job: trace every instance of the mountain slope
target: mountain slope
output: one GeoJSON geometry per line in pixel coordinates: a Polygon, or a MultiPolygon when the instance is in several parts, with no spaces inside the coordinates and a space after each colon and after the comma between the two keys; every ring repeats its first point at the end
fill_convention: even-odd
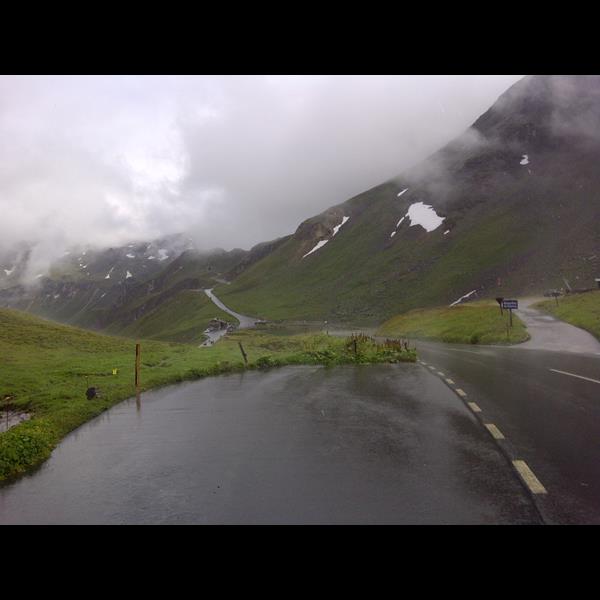
{"type": "MultiPolygon", "coordinates": [[[[199,290],[212,287],[241,273],[281,244],[285,238],[259,244],[247,251],[238,248],[228,251],[219,248],[202,252],[193,248],[190,240],[182,236],[171,236],[165,239],[103,250],[73,249],[52,266],[50,273],[29,285],[6,285],[0,292],[0,306],[22,309],[61,322],[116,334],[172,341],[197,342],[204,338],[203,333],[211,319],[216,317],[232,321],[229,315],[221,311],[199,290]]],[[[10,281],[15,281],[26,272],[28,249],[22,249],[5,258],[10,264],[10,281]]]]}
{"type": "Polygon", "coordinates": [[[513,86],[459,138],[402,175],[305,221],[291,238],[239,276],[231,286],[217,288],[216,293],[235,310],[268,318],[323,319],[372,323],[415,307],[448,304],[474,290],[479,298],[538,292],[549,287],[560,287],[564,276],[573,284],[589,285],[597,274],[600,249],[600,174],[596,166],[600,157],[600,78],[596,76],[528,76],[513,86]],[[443,221],[431,232],[415,223],[420,203],[431,206],[443,221]],[[345,216],[347,221],[333,234],[345,216]]]}
{"type": "Polygon", "coordinates": [[[539,293],[548,288],[562,287],[565,278],[574,287],[590,287],[600,272],[600,174],[600,76],[527,76],[510,88],[457,139],[400,175],[302,222],[294,234],[244,250],[199,252],[185,246],[185,238],[175,236],[168,252],[164,241],[101,251],[89,258],[81,252],[65,259],[31,288],[14,284],[27,253],[20,249],[0,263],[0,305],[24,309],[61,321],[102,330],[169,339],[196,340],[212,308],[194,290],[212,286],[223,301],[237,312],[270,319],[305,319],[374,324],[413,308],[450,304],[467,295],[469,299],[539,293]]]}

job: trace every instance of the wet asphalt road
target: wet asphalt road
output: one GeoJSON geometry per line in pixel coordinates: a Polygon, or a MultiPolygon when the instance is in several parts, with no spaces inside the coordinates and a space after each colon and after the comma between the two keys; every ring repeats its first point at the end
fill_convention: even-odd
{"type": "Polygon", "coordinates": [[[579,328],[575,327],[552,316],[535,309],[531,305],[546,298],[531,297],[520,300],[519,309],[514,311],[526,326],[531,339],[523,344],[519,344],[520,349],[549,350],[571,353],[600,355],[600,342],[588,332],[579,328]]]}
{"type": "MultiPolygon", "coordinates": [[[[70,434],[37,472],[0,489],[0,523],[171,523],[175,524],[226,523],[360,524],[381,523],[418,524],[539,523],[539,518],[529,495],[489,435],[452,390],[420,364],[326,367],[303,366],[215,377],[143,394],[139,412],[134,401],[124,402],[70,434]]],[[[464,363],[449,354],[445,359],[458,368],[464,363]]],[[[432,356],[445,356],[431,349],[432,356]]]]}
{"type": "Polygon", "coordinates": [[[479,347],[417,342],[419,357],[443,372],[467,393],[467,398],[480,406],[484,420],[495,424],[504,435],[514,457],[524,459],[548,492],[535,497],[546,522],[566,524],[600,524],[600,357],[594,352],[583,354],[567,351],[562,352],[536,349],[526,345],[522,347],[479,347]]]}

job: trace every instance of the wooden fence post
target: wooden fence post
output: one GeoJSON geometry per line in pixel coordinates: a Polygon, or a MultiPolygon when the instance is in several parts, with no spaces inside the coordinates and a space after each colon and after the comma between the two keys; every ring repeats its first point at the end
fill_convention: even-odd
{"type": "Polygon", "coordinates": [[[140,343],[136,343],[136,347],[135,370],[135,383],[136,393],[139,389],[140,381],[140,368],[141,348],[140,343]]]}
{"type": "Polygon", "coordinates": [[[247,356],[244,350],[241,342],[238,342],[244,361],[247,366],[248,362],[247,356]]]}

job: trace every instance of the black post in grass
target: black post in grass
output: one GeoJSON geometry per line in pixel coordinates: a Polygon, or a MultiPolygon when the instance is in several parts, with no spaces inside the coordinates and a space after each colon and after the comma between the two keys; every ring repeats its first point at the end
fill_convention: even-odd
{"type": "Polygon", "coordinates": [[[240,342],[238,342],[239,347],[243,357],[244,361],[247,367],[248,362],[247,355],[243,348],[242,343],[240,342]]]}
{"type": "Polygon", "coordinates": [[[140,392],[139,391],[140,381],[140,369],[141,351],[141,347],[140,343],[136,343],[135,371],[135,383],[136,393],[140,392]]]}

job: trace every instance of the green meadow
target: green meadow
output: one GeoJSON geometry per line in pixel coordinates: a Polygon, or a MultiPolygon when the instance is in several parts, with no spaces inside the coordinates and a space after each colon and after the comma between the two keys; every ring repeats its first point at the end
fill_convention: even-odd
{"type": "Polygon", "coordinates": [[[396,316],[383,323],[377,331],[377,335],[424,339],[452,343],[475,344],[512,344],[526,341],[529,337],[526,328],[517,316],[513,313],[513,327],[507,330],[507,310],[502,316],[497,304],[484,301],[449,307],[413,310],[396,316]]]}
{"type": "Polygon", "coordinates": [[[541,302],[536,304],[535,307],[549,313],[566,322],[586,330],[600,340],[600,290],[581,294],[576,294],[559,298],[557,303],[554,299],[541,302]]]}

